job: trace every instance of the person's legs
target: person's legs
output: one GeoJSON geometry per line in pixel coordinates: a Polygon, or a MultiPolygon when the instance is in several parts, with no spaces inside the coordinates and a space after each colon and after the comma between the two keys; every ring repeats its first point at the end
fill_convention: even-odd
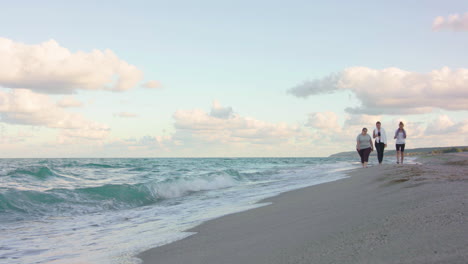
{"type": "Polygon", "coordinates": [[[364,166],[364,158],[363,149],[359,150],[357,150],[358,154],[359,154],[361,159],[361,164],[363,168],[364,166]]]}
{"type": "Polygon", "coordinates": [[[375,146],[377,151],[377,155],[379,164],[381,164],[383,159],[384,145],[384,143],[377,143],[376,141],[375,146]]]}
{"type": "Polygon", "coordinates": [[[400,144],[396,144],[396,156],[397,164],[399,164],[400,149],[400,144]]]}
{"type": "Polygon", "coordinates": [[[402,144],[401,147],[401,154],[400,152],[401,160],[401,164],[403,164],[404,154],[404,152],[405,144],[402,144]]]}
{"type": "Polygon", "coordinates": [[[361,149],[360,151],[361,157],[361,162],[363,169],[365,166],[366,161],[365,158],[365,149],[361,149]]]}
{"type": "Polygon", "coordinates": [[[385,143],[380,143],[381,145],[381,154],[380,163],[384,162],[383,161],[384,154],[385,148],[385,143]]]}
{"type": "Polygon", "coordinates": [[[366,148],[368,149],[364,149],[363,157],[364,161],[363,163],[363,167],[367,168],[368,160],[371,150],[371,148],[366,148]]]}

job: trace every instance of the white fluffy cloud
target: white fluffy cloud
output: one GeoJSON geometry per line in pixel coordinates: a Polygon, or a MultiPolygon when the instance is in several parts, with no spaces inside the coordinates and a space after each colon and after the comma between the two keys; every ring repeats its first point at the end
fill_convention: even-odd
{"type": "Polygon", "coordinates": [[[435,31],[449,30],[452,31],[468,31],[468,12],[467,12],[463,14],[452,14],[445,18],[441,16],[436,17],[433,22],[432,29],[435,31]]]}
{"type": "Polygon", "coordinates": [[[175,138],[183,142],[185,140],[189,138],[194,138],[205,142],[232,143],[244,143],[261,144],[286,142],[294,138],[300,129],[296,126],[292,126],[285,123],[270,123],[247,117],[243,117],[233,113],[232,108],[222,107],[219,103],[215,102],[210,114],[202,110],[197,109],[191,110],[179,110],[174,113],[175,127],[178,131],[175,138]]]}
{"type": "Polygon", "coordinates": [[[348,115],[348,116],[345,121],[345,126],[348,127],[356,126],[360,127],[373,126],[378,121],[382,121],[382,116],[378,115],[371,115],[362,114],[358,115],[348,115]]]}
{"type": "Polygon", "coordinates": [[[309,114],[308,119],[305,125],[306,126],[337,133],[341,131],[341,127],[338,122],[338,116],[333,112],[317,112],[309,114]]]}
{"type": "Polygon", "coordinates": [[[468,143],[468,119],[464,119],[459,121],[455,121],[450,117],[446,115],[440,115],[425,124],[416,122],[405,122],[405,128],[408,134],[407,145],[409,144],[410,148],[415,147],[435,147],[458,146],[466,146],[468,143]]]}
{"type": "Polygon", "coordinates": [[[393,135],[398,127],[398,123],[402,121],[408,134],[408,138],[407,143],[409,148],[440,146],[458,146],[468,144],[468,118],[457,122],[447,115],[440,115],[431,121],[427,122],[417,122],[404,118],[382,119],[382,116],[348,114],[343,123],[339,123],[335,119],[336,114],[329,112],[309,113],[308,126],[315,128],[313,145],[319,147],[330,148],[334,147],[343,151],[344,147],[351,151],[354,145],[355,139],[363,127],[367,127],[370,133],[374,130],[376,121],[381,121],[383,127],[386,131],[390,146],[394,144],[393,135]]]}
{"type": "MultiPolygon", "coordinates": [[[[367,115],[349,115],[342,117],[332,112],[320,112],[312,113],[307,116],[307,127],[298,127],[285,124],[270,123],[234,114],[231,118],[224,119],[211,116],[210,111],[196,110],[179,110],[174,114],[175,124],[175,132],[161,136],[149,135],[139,138],[109,139],[100,150],[103,156],[124,156],[147,157],[151,156],[170,157],[245,156],[316,156],[327,155],[343,151],[354,151],[356,136],[361,132],[361,128],[365,126],[372,132],[376,121],[380,120],[386,130],[389,141],[389,150],[394,149],[393,134],[398,125],[398,121],[403,121],[408,134],[407,145],[408,149],[419,147],[467,145],[468,120],[454,121],[449,117],[442,115],[429,122],[416,122],[399,117],[391,119],[379,116],[367,115]]],[[[419,116],[418,120],[426,119],[419,116]]]]}
{"type": "Polygon", "coordinates": [[[212,108],[210,114],[211,116],[224,119],[227,119],[232,117],[234,113],[232,107],[224,107],[219,103],[220,102],[215,100],[212,105],[212,108]]]}
{"type": "Polygon", "coordinates": [[[445,115],[441,115],[428,124],[426,131],[427,135],[433,135],[452,134],[456,136],[456,134],[463,135],[465,135],[468,131],[468,120],[465,120],[461,122],[454,122],[449,116],[445,115]]]}
{"type": "Polygon", "coordinates": [[[143,75],[140,70],[117,57],[111,50],[94,50],[90,52],[79,51],[74,53],[59,45],[56,41],[52,40],[36,45],[28,45],[4,38],[0,38],[0,86],[8,88],[25,88],[42,93],[69,94],[79,89],[88,90],[100,90],[123,91],[132,88],[141,80],[143,75]]]}
{"type": "Polygon", "coordinates": [[[60,129],[62,138],[67,138],[102,139],[108,135],[110,129],[105,125],[89,120],[78,114],[66,112],[53,101],[49,96],[35,93],[26,89],[14,89],[9,92],[0,91],[0,111],[1,121],[5,123],[15,124],[28,125],[60,129]]]}
{"type": "MultiPolygon", "coordinates": [[[[314,129],[315,140],[317,141],[312,144],[322,146],[340,148],[347,146],[349,147],[354,146],[355,138],[361,131],[363,127],[367,127],[369,131],[374,130],[376,121],[383,121],[381,116],[360,114],[349,114],[345,115],[342,122],[337,114],[333,112],[316,112],[308,115],[307,123],[305,125],[314,129]]],[[[387,123],[383,122],[385,127],[387,123]]]]}
{"type": "Polygon", "coordinates": [[[434,107],[449,110],[468,110],[468,69],[460,69],[452,70],[446,67],[427,73],[418,73],[406,71],[396,68],[377,70],[364,67],[351,67],[338,74],[333,74],[321,79],[306,82],[290,89],[288,92],[298,97],[307,97],[313,95],[348,90],[352,91],[362,103],[362,107],[354,108],[346,108],[347,112],[355,114],[418,114],[430,112],[434,107]]]}

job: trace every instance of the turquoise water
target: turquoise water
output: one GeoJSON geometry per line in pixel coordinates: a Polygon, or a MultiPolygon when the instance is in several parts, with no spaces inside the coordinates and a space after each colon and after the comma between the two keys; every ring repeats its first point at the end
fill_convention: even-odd
{"type": "Polygon", "coordinates": [[[137,263],[136,254],[147,249],[181,239],[193,234],[184,231],[210,219],[260,206],[259,200],[287,191],[338,179],[345,177],[342,171],[356,166],[355,161],[348,158],[235,158],[173,159],[0,159],[0,263],[137,263]]]}

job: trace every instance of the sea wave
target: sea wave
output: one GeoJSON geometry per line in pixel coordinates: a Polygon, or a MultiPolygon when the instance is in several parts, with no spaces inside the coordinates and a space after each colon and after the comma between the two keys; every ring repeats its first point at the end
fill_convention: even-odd
{"type": "Polygon", "coordinates": [[[187,230],[207,220],[259,206],[255,202],[283,192],[332,180],[342,177],[337,171],[349,167],[349,162],[341,165],[339,159],[305,158],[218,158],[189,159],[179,158],[157,159],[100,159],[85,158],[81,159],[0,159],[0,232],[2,236],[0,259],[12,263],[131,263],[127,257],[148,247],[159,246],[186,236],[183,230],[187,230]]]}
{"type": "Polygon", "coordinates": [[[178,159],[172,160],[152,160],[114,159],[104,160],[78,159],[72,160],[62,159],[50,160],[19,160],[15,163],[4,164],[0,173],[3,177],[0,187],[0,216],[12,213],[24,216],[48,216],[79,215],[134,208],[156,204],[167,200],[181,198],[200,192],[223,189],[241,185],[250,186],[257,184],[267,184],[276,180],[285,181],[303,173],[312,174],[322,166],[316,164],[311,166],[308,160],[272,159],[251,159],[247,160],[229,159],[208,159],[203,161],[178,159]]]}
{"type": "Polygon", "coordinates": [[[13,169],[6,174],[6,176],[15,177],[30,176],[35,177],[39,179],[45,179],[49,177],[60,176],[60,174],[56,172],[47,166],[27,166],[29,167],[13,169]]]}
{"type": "Polygon", "coordinates": [[[149,205],[168,199],[186,196],[196,192],[219,189],[233,186],[237,183],[234,178],[226,174],[224,175],[210,176],[202,178],[186,178],[182,177],[178,178],[167,179],[163,181],[132,184],[108,184],[100,186],[73,189],[59,188],[51,189],[43,191],[27,190],[23,190],[12,188],[4,188],[0,189],[0,213],[14,212],[40,216],[45,215],[68,215],[85,214],[99,212],[106,210],[119,210],[123,209],[149,205]]]}
{"type": "Polygon", "coordinates": [[[211,177],[188,179],[180,179],[176,181],[170,180],[165,181],[160,183],[150,184],[149,187],[154,196],[156,196],[165,199],[181,197],[194,192],[204,191],[218,189],[234,186],[236,182],[234,178],[228,175],[220,175],[215,177],[211,177]]]}

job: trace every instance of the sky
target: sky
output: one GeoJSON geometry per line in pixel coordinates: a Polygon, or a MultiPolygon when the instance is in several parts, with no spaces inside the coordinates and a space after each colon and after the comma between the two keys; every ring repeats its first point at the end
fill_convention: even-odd
{"type": "Polygon", "coordinates": [[[238,1],[208,0],[186,1],[0,1],[0,158],[123,157],[323,157],[337,152],[354,150],[357,136],[363,127],[373,129],[379,120],[389,136],[389,149],[394,149],[393,134],[400,121],[404,122],[408,137],[406,148],[468,145],[468,4],[464,1],[316,1],[296,0],[286,1],[260,0],[238,1]]]}

